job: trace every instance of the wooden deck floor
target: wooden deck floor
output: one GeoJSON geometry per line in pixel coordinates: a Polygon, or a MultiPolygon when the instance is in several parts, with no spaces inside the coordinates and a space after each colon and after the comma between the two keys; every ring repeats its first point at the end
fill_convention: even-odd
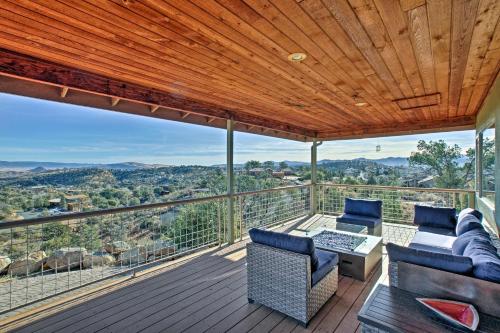
{"type": "Polygon", "coordinates": [[[344,333],[360,331],[357,313],[372,289],[378,283],[387,283],[387,259],[384,252],[383,261],[367,281],[363,282],[340,276],[337,294],[332,297],[312,320],[307,328],[298,325],[297,321],[257,304],[248,304],[246,290],[245,242],[241,242],[229,247],[213,250],[149,277],[105,293],[99,296],[35,321],[13,330],[17,332],[150,332],[338,332],[344,333]]]}
{"type": "Polygon", "coordinates": [[[245,250],[238,246],[231,250],[206,254],[177,268],[106,294],[32,323],[17,330],[17,332],[136,332],[140,331],[151,332],[302,332],[310,331],[321,332],[355,332],[358,328],[357,313],[376,281],[385,279],[385,270],[381,266],[365,283],[341,276],[337,293],[329,301],[312,321],[306,329],[298,325],[296,321],[266,307],[247,303],[246,284],[245,250]]]}

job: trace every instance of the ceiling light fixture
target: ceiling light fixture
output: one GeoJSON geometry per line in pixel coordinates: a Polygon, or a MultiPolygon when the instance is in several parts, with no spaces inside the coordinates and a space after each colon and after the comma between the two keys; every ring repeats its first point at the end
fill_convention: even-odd
{"type": "Polygon", "coordinates": [[[294,62],[300,62],[306,59],[307,55],[304,53],[293,53],[288,55],[288,60],[294,62]]]}
{"type": "Polygon", "coordinates": [[[354,105],[358,107],[363,107],[368,105],[368,103],[363,100],[359,95],[355,94],[353,97],[355,103],[354,105]]]}

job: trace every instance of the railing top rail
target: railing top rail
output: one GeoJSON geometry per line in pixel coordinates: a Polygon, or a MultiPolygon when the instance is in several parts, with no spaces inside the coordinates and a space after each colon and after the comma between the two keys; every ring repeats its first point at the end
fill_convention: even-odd
{"type": "Polygon", "coordinates": [[[0,230],[3,229],[48,223],[62,221],[74,220],[107,215],[152,209],[164,208],[181,205],[195,203],[200,203],[228,198],[227,195],[219,195],[217,196],[203,197],[172,201],[125,207],[121,207],[109,209],[75,213],[29,219],[25,220],[0,222],[0,230]]]}
{"type": "Polygon", "coordinates": [[[297,185],[289,186],[279,187],[268,189],[254,191],[240,192],[234,194],[235,197],[240,196],[245,196],[257,194],[272,192],[276,192],[285,190],[298,189],[303,188],[307,188],[313,186],[310,184],[306,184],[302,185],[297,185]]]}
{"type": "Polygon", "coordinates": [[[406,190],[422,192],[437,192],[460,193],[473,193],[476,192],[472,189],[457,189],[435,188],[430,188],[408,187],[393,186],[371,185],[362,185],[340,184],[324,183],[320,183],[319,186],[343,187],[367,188],[371,189],[390,190],[406,190]]]}

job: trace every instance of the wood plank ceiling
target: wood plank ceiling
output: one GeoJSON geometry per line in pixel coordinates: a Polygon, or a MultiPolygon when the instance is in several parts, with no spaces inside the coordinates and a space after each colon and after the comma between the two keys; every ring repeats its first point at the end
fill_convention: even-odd
{"type": "Polygon", "coordinates": [[[71,94],[72,89],[112,96],[111,108],[120,106],[120,99],[147,104],[155,116],[170,119],[174,111],[183,119],[189,115],[206,116],[206,125],[221,126],[219,120],[232,117],[247,131],[261,133],[268,130],[324,139],[344,138],[469,128],[473,126],[476,113],[498,74],[500,62],[500,2],[496,0],[289,0],[195,0],[191,1],[161,0],[0,0],[0,74],[63,86],[61,98],[71,94]],[[306,59],[300,62],[290,62],[287,57],[294,52],[305,53],[306,59]]]}

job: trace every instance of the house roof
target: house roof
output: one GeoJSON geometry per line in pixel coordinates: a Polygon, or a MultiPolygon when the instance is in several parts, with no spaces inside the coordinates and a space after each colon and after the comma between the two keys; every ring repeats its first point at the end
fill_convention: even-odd
{"type": "Polygon", "coordinates": [[[500,54],[500,5],[494,1],[447,1],[315,0],[293,1],[250,0],[240,1],[133,1],[129,0],[60,2],[59,1],[9,1],[0,12],[0,90],[8,92],[160,118],[224,127],[226,119],[235,119],[236,130],[301,140],[364,137],[472,128],[479,108],[498,75],[500,54]],[[303,53],[306,57],[301,63],[288,60],[293,53],[303,53]]]}

